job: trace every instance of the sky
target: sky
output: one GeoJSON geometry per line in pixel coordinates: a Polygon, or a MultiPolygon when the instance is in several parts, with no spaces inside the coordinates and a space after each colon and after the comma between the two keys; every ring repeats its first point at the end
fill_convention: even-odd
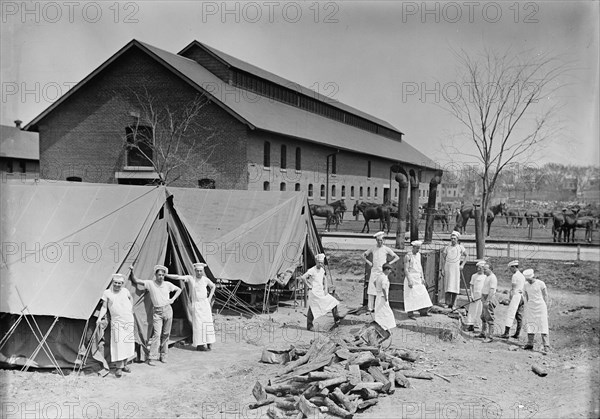
{"type": "Polygon", "coordinates": [[[472,1],[446,2],[307,1],[191,2],[168,1],[29,2],[0,0],[2,9],[1,40],[1,124],[10,125],[17,119],[29,122],[131,40],[137,39],[176,54],[194,39],[386,121],[404,133],[404,140],[447,169],[457,161],[468,164],[475,149],[468,141],[462,143],[461,155],[448,154],[449,145],[464,137],[464,129],[445,108],[443,98],[452,95],[457,82],[457,50],[475,57],[486,49],[534,56],[548,54],[558,57],[570,70],[557,81],[558,89],[540,105],[557,106],[559,111],[552,120],[553,132],[547,143],[528,163],[539,165],[549,162],[580,165],[600,165],[599,51],[600,23],[599,1],[489,2],[472,1]]]}

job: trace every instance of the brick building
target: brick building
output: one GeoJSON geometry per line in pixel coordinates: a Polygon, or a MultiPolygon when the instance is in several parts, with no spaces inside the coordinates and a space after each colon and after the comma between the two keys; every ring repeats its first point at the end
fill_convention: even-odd
{"type": "MultiPolygon", "coordinates": [[[[146,137],[156,146],[157,132],[165,128],[150,122],[146,112],[149,103],[180,116],[201,95],[209,100],[193,120],[202,130],[186,131],[178,145],[178,157],[182,162],[168,174],[167,182],[175,186],[257,190],[307,190],[310,198],[317,203],[343,198],[377,202],[398,198],[398,186],[389,167],[398,163],[407,171],[414,171],[424,191],[436,170],[435,163],[404,141],[403,133],[386,122],[305,88],[195,41],[176,54],[133,40],[116,53],[24,128],[39,133],[41,173],[43,178],[106,183],[149,183],[166,174],[144,156],[143,149],[128,148],[127,144],[146,137]],[[205,141],[199,149],[192,148],[198,141],[205,141]],[[139,99],[145,94],[150,98],[147,103],[139,99]],[[190,157],[180,158],[191,150],[190,157]]],[[[147,149],[146,154],[156,160],[161,154],[158,149],[147,149]]],[[[422,192],[421,204],[428,199],[422,192]]]]}
{"type": "Polygon", "coordinates": [[[21,121],[15,121],[16,127],[0,125],[0,172],[2,176],[2,180],[9,179],[36,179],[39,175],[39,152],[38,133],[23,131],[20,126],[21,121]]]}

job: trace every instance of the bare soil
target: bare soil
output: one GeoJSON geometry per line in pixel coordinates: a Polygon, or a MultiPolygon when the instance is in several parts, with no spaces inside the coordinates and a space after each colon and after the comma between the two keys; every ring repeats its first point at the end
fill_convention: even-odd
{"type": "MultiPolygon", "coordinates": [[[[553,350],[545,356],[540,352],[538,335],[534,352],[520,348],[527,338],[505,341],[498,339],[488,345],[464,332],[451,342],[440,340],[437,334],[443,328],[458,330],[458,321],[440,313],[427,318],[408,319],[404,313],[396,311],[398,327],[393,330],[392,344],[397,347],[411,349],[420,354],[419,369],[428,369],[449,379],[449,383],[438,377],[431,381],[412,379],[413,389],[397,389],[395,394],[381,398],[379,404],[354,417],[360,418],[489,417],[518,418],[547,418],[600,417],[599,337],[600,317],[599,281],[600,265],[592,262],[566,263],[558,261],[531,261],[531,266],[546,283],[550,294],[550,337],[553,350]],[[549,375],[542,378],[531,371],[534,363],[546,369],[549,375]]],[[[318,319],[316,332],[305,331],[305,307],[281,304],[276,312],[248,318],[216,316],[217,340],[211,352],[198,352],[185,345],[171,348],[168,363],[153,367],[143,364],[131,364],[132,373],[118,379],[113,373],[103,378],[93,375],[70,375],[63,377],[55,373],[0,370],[2,384],[2,417],[144,417],[266,418],[266,407],[251,411],[246,407],[254,400],[250,390],[257,380],[264,384],[280,370],[282,366],[259,363],[263,347],[286,346],[307,343],[318,333],[327,333],[333,322],[330,315],[318,319]]],[[[361,305],[363,268],[359,252],[338,252],[331,257],[332,274],[336,284],[336,292],[342,299],[342,310],[361,305]]],[[[372,318],[368,315],[348,316],[333,333],[350,334],[372,318]]],[[[509,273],[503,268],[505,261],[499,259],[496,270],[502,291],[509,289],[509,273]]],[[[499,305],[498,318],[503,318],[506,306],[499,305]]]]}

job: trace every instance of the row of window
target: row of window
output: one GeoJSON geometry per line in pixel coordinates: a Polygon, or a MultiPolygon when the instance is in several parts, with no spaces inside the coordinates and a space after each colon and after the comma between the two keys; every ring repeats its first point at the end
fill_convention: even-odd
{"type": "MultiPolygon", "coordinates": [[[[308,198],[314,198],[314,184],[308,184],[308,198]]],[[[325,198],[326,194],[326,186],[322,183],[320,186],[320,198],[325,198]]],[[[338,190],[336,185],[331,185],[331,198],[336,198],[338,190]]],[[[266,192],[271,190],[271,183],[266,180],[263,184],[263,188],[266,192]]],[[[340,198],[346,198],[346,186],[342,184],[340,198]]],[[[279,191],[286,191],[288,185],[284,182],[280,182],[279,191]]],[[[355,199],[355,186],[350,186],[350,198],[355,199]]],[[[358,190],[359,191],[358,198],[361,199],[364,197],[364,189],[361,185],[358,190]]],[[[372,187],[366,187],[366,197],[371,198],[372,187]]],[[[374,198],[378,198],[378,187],[373,187],[374,198]]],[[[300,183],[296,183],[294,189],[296,191],[300,191],[301,187],[300,183]]],[[[398,189],[394,189],[394,197],[398,198],[398,189]]]]}

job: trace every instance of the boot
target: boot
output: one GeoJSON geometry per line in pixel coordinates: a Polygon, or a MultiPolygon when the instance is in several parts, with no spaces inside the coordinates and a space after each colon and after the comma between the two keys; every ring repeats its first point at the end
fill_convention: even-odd
{"type": "Polygon", "coordinates": [[[487,323],[484,322],[482,325],[480,334],[475,336],[477,338],[486,338],[486,331],[487,323]]]}
{"type": "Polygon", "coordinates": [[[534,334],[528,334],[528,342],[523,348],[523,349],[528,350],[533,350],[534,346],[534,334]]]}
{"type": "Polygon", "coordinates": [[[493,340],[492,336],[494,328],[494,324],[492,323],[488,323],[487,327],[488,327],[487,331],[485,334],[485,338],[483,341],[484,343],[488,343],[493,342],[493,340]]]}
{"type": "Polygon", "coordinates": [[[334,323],[340,323],[341,321],[345,316],[340,316],[338,311],[338,307],[337,306],[332,309],[332,314],[334,319],[334,323]]]}
{"type": "Polygon", "coordinates": [[[505,327],[505,329],[504,334],[500,335],[499,338],[503,339],[507,339],[509,338],[510,328],[511,327],[505,327]]]}
{"type": "Polygon", "coordinates": [[[516,330],[514,335],[512,335],[512,338],[517,339],[518,339],[520,334],[521,328],[521,323],[519,322],[517,322],[516,330]]]}

